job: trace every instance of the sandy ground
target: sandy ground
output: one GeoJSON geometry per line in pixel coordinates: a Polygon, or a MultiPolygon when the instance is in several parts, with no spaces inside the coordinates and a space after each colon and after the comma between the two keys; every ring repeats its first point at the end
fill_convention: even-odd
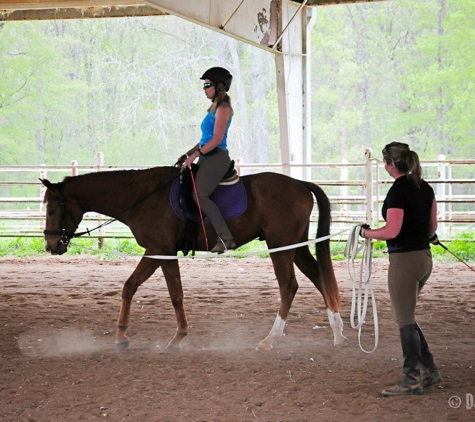
{"type": "MultiPolygon", "coordinates": [[[[115,351],[114,334],[122,285],[137,263],[135,257],[108,262],[86,256],[46,257],[31,259],[0,258],[1,299],[0,304],[0,322],[1,326],[0,421],[180,421],[337,421],[341,422],[414,420],[435,421],[475,421],[475,391],[475,273],[459,263],[437,264],[418,304],[418,321],[423,328],[444,378],[442,385],[428,390],[424,396],[381,398],[382,388],[398,381],[401,375],[401,352],[397,327],[392,321],[386,283],[387,259],[373,260],[372,284],[375,291],[379,321],[379,345],[375,353],[364,353],[358,345],[358,331],[350,327],[352,285],[346,262],[334,262],[343,301],[341,310],[348,340],[344,346],[335,348],[322,299],[311,283],[299,273],[300,288],[291,311],[284,337],[274,343],[274,349],[269,352],[255,351],[256,345],[269,333],[279,305],[278,288],[269,259],[250,258],[244,259],[183,260],[181,265],[186,307],[191,329],[180,353],[168,353],[163,349],[174,334],[176,323],[162,274],[158,272],[140,288],[135,297],[130,331],[131,343],[128,352],[120,354],[115,351]]],[[[372,349],[375,337],[370,314],[362,333],[364,347],[372,349]]]]}

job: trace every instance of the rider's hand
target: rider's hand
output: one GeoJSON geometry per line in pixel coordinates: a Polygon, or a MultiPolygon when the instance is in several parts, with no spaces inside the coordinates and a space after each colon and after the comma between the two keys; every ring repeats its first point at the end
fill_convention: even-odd
{"type": "Polygon", "coordinates": [[[360,226],[360,228],[359,235],[363,238],[365,238],[365,234],[364,236],[366,230],[371,228],[370,227],[368,224],[364,224],[360,226]]]}
{"type": "Polygon", "coordinates": [[[187,154],[184,154],[180,156],[175,164],[175,167],[183,167],[185,162],[188,157],[187,154]]]}
{"type": "Polygon", "coordinates": [[[195,161],[196,157],[193,153],[191,156],[187,156],[187,157],[183,165],[183,167],[187,168],[187,167],[191,168],[191,164],[195,161]]]}
{"type": "Polygon", "coordinates": [[[429,237],[429,241],[431,244],[438,245],[440,243],[438,237],[436,233],[434,233],[434,234],[430,239],[429,237]]]}

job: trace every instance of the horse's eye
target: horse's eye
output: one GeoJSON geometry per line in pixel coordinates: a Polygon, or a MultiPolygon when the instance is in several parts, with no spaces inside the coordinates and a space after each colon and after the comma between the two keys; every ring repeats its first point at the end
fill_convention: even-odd
{"type": "Polygon", "coordinates": [[[55,214],[55,211],[53,210],[48,212],[48,216],[51,216],[55,214]]]}

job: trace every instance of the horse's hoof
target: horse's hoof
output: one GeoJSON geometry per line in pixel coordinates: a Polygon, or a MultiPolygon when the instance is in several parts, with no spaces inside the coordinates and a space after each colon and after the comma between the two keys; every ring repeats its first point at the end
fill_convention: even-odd
{"type": "Polygon", "coordinates": [[[129,340],[127,340],[117,343],[116,344],[116,350],[118,353],[122,353],[126,351],[129,345],[129,340]]]}
{"type": "Polygon", "coordinates": [[[169,342],[165,349],[166,351],[171,352],[178,352],[182,351],[182,346],[180,344],[176,345],[174,345],[170,343],[169,342]]]}
{"type": "Polygon", "coordinates": [[[264,343],[265,342],[260,342],[256,348],[257,351],[269,351],[273,349],[273,348],[272,344],[264,343]]]}
{"type": "Polygon", "coordinates": [[[345,336],[341,336],[341,337],[334,339],[334,346],[340,346],[346,343],[347,339],[345,336]]]}

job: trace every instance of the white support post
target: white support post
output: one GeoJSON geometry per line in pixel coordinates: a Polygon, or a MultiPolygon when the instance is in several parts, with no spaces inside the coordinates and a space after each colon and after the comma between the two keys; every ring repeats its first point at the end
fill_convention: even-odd
{"type": "MultiPolygon", "coordinates": [[[[312,111],[311,106],[312,102],[311,89],[311,78],[312,74],[311,55],[312,50],[311,35],[316,22],[317,12],[317,8],[309,7],[307,9],[305,31],[302,31],[305,36],[305,38],[302,43],[303,53],[303,69],[304,73],[303,82],[303,138],[302,152],[303,164],[310,164],[312,161],[312,149],[311,145],[312,137],[312,111]]],[[[312,170],[310,166],[303,169],[303,180],[312,181],[312,170]]]]}
{"type": "Polygon", "coordinates": [[[282,54],[276,53],[276,67],[281,147],[281,156],[284,173],[298,179],[304,179],[304,170],[300,167],[291,167],[292,164],[302,164],[304,160],[304,134],[306,121],[304,121],[304,111],[310,113],[308,106],[305,102],[305,81],[310,78],[310,74],[305,74],[304,63],[303,40],[305,39],[307,20],[307,11],[305,7],[299,7],[289,3],[282,3],[282,25],[286,28],[280,40],[282,47],[282,54]]]}

